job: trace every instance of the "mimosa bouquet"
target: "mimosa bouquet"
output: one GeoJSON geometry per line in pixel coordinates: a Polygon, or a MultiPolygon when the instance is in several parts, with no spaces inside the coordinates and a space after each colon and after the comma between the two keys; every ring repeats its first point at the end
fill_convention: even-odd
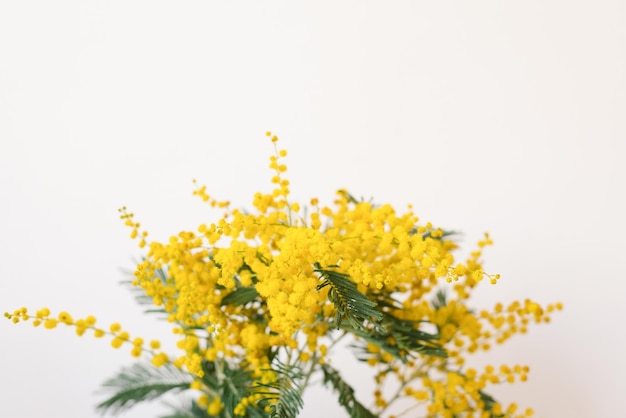
{"type": "Polygon", "coordinates": [[[516,333],[525,333],[531,323],[549,322],[551,312],[562,307],[559,303],[543,307],[528,299],[479,311],[467,305],[474,288],[485,283],[495,284],[500,276],[484,271],[481,260],[484,248],[493,242],[486,234],[466,261],[455,260],[455,233],[421,222],[410,207],[402,214],[388,204],[377,204],[357,199],[345,190],[339,190],[333,203],[327,206],[314,197],[306,205],[291,200],[284,160],[288,152],[277,147],[277,137],[268,132],[276,153],[270,157],[272,192],[255,194],[250,213],[208,196],[205,186],[196,185],[194,195],[225,212],[222,218],[199,226],[195,231],[182,231],[165,242],[148,241],[147,234],[126,207],[120,210],[121,217],[146,255],[135,269],[132,284],[141,294],[141,300],[152,305],[151,313],[164,316],[176,335],[178,352],[164,352],[158,340],[147,341],[124,330],[118,322],[102,328],[93,316],[76,319],[66,312],[54,314],[46,307],[31,314],[25,307],[4,315],[15,323],[28,321],[51,330],[61,324],[74,327],[77,334],[109,338],[113,348],[127,348],[138,362],[103,383],[109,397],[97,406],[103,412],[119,413],[143,401],[183,392],[189,394],[188,401],[166,417],[296,417],[303,407],[303,393],[314,381],[327,387],[349,417],[528,417],[534,411],[498,402],[490,395],[490,386],[527,380],[528,367],[519,365],[490,365],[478,370],[467,365],[469,355],[503,343],[516,333]],[[352,350],[373,378],[373,393],[358,393],[345,379],[345,371],[333,362],[333,349],[352,350]]]}

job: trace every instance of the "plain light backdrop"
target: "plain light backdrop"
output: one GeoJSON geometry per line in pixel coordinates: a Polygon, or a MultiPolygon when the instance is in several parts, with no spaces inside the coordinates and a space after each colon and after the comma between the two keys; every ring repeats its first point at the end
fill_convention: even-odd
{"type": "MultiPolygon", "coordinates": [[[[77,317],[94,314],[103,325],[118,321],[134,336],[168,338],[168,325],[145,317],[119,282],[141,253],[118,217],[117,209],[126,204],[156,240],[218,217],[192,195],[192,178],[206,185],[211,196],[232,201],[235,207],[250,207],[253,192],[271,189],[268,158],[273,148],[263,133],[271,129],[289,152],[288,162],[293,195],[305,203],[312,196],[329,203],[338,188],[402,208],[411,202],[421,219],[462,232],[465,252],[488,230],[496,244],[485,252],[486,270],[503,275],[498,285],[483,287],[474,302],[477,308],[528,297],[545,304],[561,300],[566,308],[548,324],[474,359],[474,364],[530,364],[529,382],[495,390],[502,400],[534,408],[538,417],[615,417],[626,389],[625,274],[626,7],[622,1],[312,1],[308,2],[206,1],[82,1],[4,1],[0,3],[0,312],[22,307],[67,310],[77,317]]],[[[84,418],[93,416],[100,382],[133,360],[125,349],[114,351],[106,340],[75,336],[72,329],[47,330],[0,320],[0,417],[84,418]]],[[[346,416],[322,389],[308,393],[303,417],[346,416]]],[[[335,358],[366,400],[365,371],[343,352],[335,358]]],[[[153,417],[168,410],[158,404],[129,411],[127,418],[153,417]]]]}

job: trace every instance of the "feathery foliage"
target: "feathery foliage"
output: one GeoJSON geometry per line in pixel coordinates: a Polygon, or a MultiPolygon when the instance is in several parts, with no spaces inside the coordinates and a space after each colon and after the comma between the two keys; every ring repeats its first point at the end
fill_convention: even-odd
{"type": "Polygon", "coordinates": [[[102,392],[113,392],[112,396],[96,406],[102,412],[110,412],[114,414],[127,410],[138,403],[155,399],[169,392],[175,392],[187,389],[193,380],[188,374],[169,364],[157,369],[148,363],[135,363],[104,382],[102,386],[102,392]]]}
{"type": "Polygon", "coordinates": [[[254,287],[239,287],[229,294],[222,299],[222,305],[242,306],[247,304],[258,299],[259,295],[254,287]]]}
{"type": "MultiPolygon", "coordinates": [[[[219,416],[224,418],[228,418],[239,403],[246,397],[255,392],[253,386],[254,379],[250,371],[243,367],[232,367],[227,363],[222,363],[222,369],[218,371],[215,367],[215,363],[203,361],[203,369],[205,373],[201,381],[204,383],[216,393],[220,394],[220,398],[221,402],[224,406],[219,416]]],[[[265,415],[260,408],[255,405],[249,405],[246,410],[246,416],[255,417],[264,417],[265,415]]]]}
{"type": "Polygon", "coordinates": [[[328,298],[335,306],[336,312],[334,324],[337,329],[341,328],[344,318],[347,319],[351,326],[356,329],[364,330],[366,320],[378,327],[378,323],[382,318],[382,313],[375,309],[378,305],[357,289],[355,282],[351,281],[347,274],[327,269],[323,269],[319,263],[315,263],[315,272],[319,274],[323,282],[316,287],[320,290],[327,286],[331,288],[328,293],[328,298]]]}
{"type": "Polygon", "coordinates": [[[329,384],[338,394],[338,400],[340,405],[347,411],[351,418],[377,418],[377,416],[375,415],[356,399],[353,388],[347,383],[343,379],[337,370],[326,364],[320,365],[323,373],[323,383],[328,386],[329,384]]]}
{"type": "Polygon", "coordinates": [[[276,360],[276,364],[270,370],[276,374],[276,381],[269,383],[265,383],[257,382],[257,388],[255,393],[262,396],[259,404],[269,406],[270,414],[270,418],[295,418],[304,405],[302,397],[302,388],[298,382],[302,377],[302,373],[297,367],[284,365],[276,360]]]}

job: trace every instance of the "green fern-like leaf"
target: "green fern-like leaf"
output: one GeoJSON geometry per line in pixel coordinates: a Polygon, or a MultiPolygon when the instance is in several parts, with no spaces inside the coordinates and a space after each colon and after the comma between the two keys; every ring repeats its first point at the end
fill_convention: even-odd
{"type": "Polygon", "coordinates": [[[420,321],[402,320],[388,313],[384,313],[383,324],[387,331],[384,335],[386,341],[393,341],[393,344],[401,351],[409,355],[415,351],[422,354],[440,357],[447,357],[447,354],[441,345],[436,342],[441,337],[437,334],[431,334],[419,329],[420,321]]]}
{"type": "Polygon", "coordinates": [[[349,279],[349,275],[335,271],[322,268],[320,264],[316,262],[315,270],[320,276],[322,283],[317,286],[318,291],[327,286],[331,288],[328,293],[329,300],[334,304],[336,311],[334,323],[337,329],[341,328],[343,320],[347,319],[350,324],[353,328],[364,330],[366,321],[378,326],[378,321],[382,320],[382,314],[376,308],[377,304],[358,290],[356,284],[349,279]]]}
{"type": "Polygon", "coordinates": [[[295,384],[293,387],[288,387],[283,385],[283,386],[280,390],[277,402],[273,407],[270,416],[272,418],[293,418],[297,417],[298,413],[303,407],[303,401],[300,394],[301,388],[295,384]]]}
{"type": "MultiPolygon", "coordinates": [[[[428,333],[419,328],[427,321],[417,320],[418,321],[397,318],[393,313],[403,309],[400,303],[392,298],[385,291],[371,294],[372,300],[376,302],[381,312],[382,318],[379,323],[380,327],[372,329],[359,329],[344,325],[343,329],[362,338],[361,342],[353,346],[369,356],[369,352],[365,348],[363,341],[371,343],[378,346],[385,351],[404,362],[410,357],[414,357],[417,353],[430,356],[447,357],[447,353],[438,341],[440,337],[439,333],[428,333]]],[[[437,293],[439,298],[443,297],[445,302],[445,294],[441,295],[437,293]]]]}
{"type": "MultiPolygon", "coordinates": [[[[223,406],[224,406],[219,416],[221,418],[232,418],[232,413],[238,404],[254,390],[251,373],[243,364],[239,367],[232,367],[227,363],[222,363],[218,372],[214,363],[203,359],[202,368],[204,374],[201,379],[204,384],[214,393],[218,393],[223,406]]],[[[249,405],[246,410],[246,417],[259,418],[267,418],[267,414],[260,408],[255,405],[249,405]]],[[[206,417],[206,411],[204,413],[206,417]]]]}
{"type": "MultiPolygon", "coordinates": [[[[372,343],[401,361],[405,364],[410,357],[415,357],[415,353],[431,356],[446,358],[448,354],[443,347],[430,339],[434,338],[434,335],[425,333],[411,327],[407,326],[407,321],[403,321],[398,323],[388,322],[383,323],[388,331],[383,333],[366,331],[352,328],[346,326],[342,327],[349,332],[361,338],[366,342],[372,343]]],[[[367,355],[369,353],[365,347],[360,345],[352,345],[367,355]]]]}
{"type": "Polygon", "coordinates": [[[168,364],[158,368],[146,363],[137,363],[132,366],[124,369],[113,377],[105,381],[102,386],[104,392],[113,392],[112,396],[97,405],[97,409],[103,413],[110,412],[114,414],[124,411],[139,403],[155,399],[169,392],[179,392],[188,389],[193,379],[188,374],[181,371],[172,365],[168,364]]]}
{"type": "Polygon", "coordinates": [[[323,374],[323,383],[326,385],[331,385],[334,390],[339,394],[339,403],[347,411],[351,418],[377,418],[377,416],[370,411],[355,398],[354,394],[354,390],[349,384],[344,381],[339,372],[327,364],[322,364],[321,367],[323,374]]]}
{"type": "MultiPolygon", "coordinates": [[[[223,412],[230,411],[232,412],[242,399],[251,394],[252,377],[250,372],[243,367],[237,368],[232,368],[225,362],[222,372],[223,376],[219,384],[218,391],[221,395],[221,400],[224,407],[223,412]]],[[[266,415],[261,413],[261,410],[253,406],[248,406],[246,412],[246,416],[255,417],[265,417],[266,415]]],[[[230,415],[222,414],[223,418],[226,418],[230,415]]],[[[207,361],[207,365],[212,364],[207,361]]]]}
{"type": "Polygon", "coordinates": [[[286,366],[279,362],[271,368],[277,374],[277,381],[268,384],[258,383],[257,384],[255,393],[262,395],[263,397],[259,402],[259,406],[270,406],[270,418],[295,418],[303,407],[302,389],[298,382],[302,377],[301,371],[296,366],[286,366]]]}
{"type": "Polygon", "coordinates": [[[481,400],[484,404],[484,411],[487,411],[491,413],[491,417],[494,418],[502,418],[506,416],[502,414],[496,415],[493,412],[493,407],[497,401],[490,395],[482,391],[478,391],[481,400]]]}
{"type": "Polygon", "coordinates": [[[221,302],[223,306],[224,305],[242,306],[257,299],[260,296],[254,287],[240,287],[235,290],[231,293],[224,297],[221,302]]]}

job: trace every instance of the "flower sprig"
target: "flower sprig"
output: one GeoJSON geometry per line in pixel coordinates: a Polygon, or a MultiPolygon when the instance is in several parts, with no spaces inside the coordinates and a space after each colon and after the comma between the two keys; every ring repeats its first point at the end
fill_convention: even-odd
{"type": "Polygon", "coordinates": [[[34,327],[42,326],[47,329],[51,330],[56,328],[60,324],[73,327],[77,336],[83,336],[88,330],[92,331],[94,338],[102,338],[106,336],[112,337],[110,343],[113,348],[118,349],[125,345],[131,345],[130,354],[134,357],[140,357],[145,354],[151,358],[153,365],[158,366],[165,364],[168,360],[167,354],[158,350],[161,346],[160,340],[152,340],[146,345],[143,338],[139,337],[131,339],[130,334],[122,329],[121,323],[112,323],[108,329],[102,328],[96,326],[96,318],[92,315],[76,320],[66,311],[59,312],[56,317],[52,315],[48,308],[42,308],[36,311],[34,316],[28,313],[28,309],[24,306],[11,313],[7,312],[3,315],[14,323],[25,322],[30,321],[34,327]]]}
{"type": "Polygon", "coordinates": [[[488,366],[481,372],[469,366],[472,353],[489,350],[517,334],[524,334],[532,323],[548,323],[553,312],[562,308],[560,303],[543,306],[529,299],[480,311],[467,305],[474,289],[485,281],[495,285],[501,276],[485,272],[481,259],[485,248],[494,243],[487,233],[464,262],[453,256],[458,246],[453,232],[420,221],[411,207],[401,213],[389,204],[378,205],[357,199],[344,189],[338,191],[332,204],[324,205],[315,197],[307,205],[292,201],[285,159],[288,151],[278,148],[278,137],[268,132],[275,149],[270,163],[272,191],[253,195],[252,213],[232,207],[230,202],[209,197],[206,187],[194,181],[194,195],[225,213],[221,218],[199,225],[194,231],[181,231],[164,242],[148,241],[148,234],[124,206],[119,215],[146,254],[134,271],[132,283],[155,310],[163,314],[177,337],[177,355],[163,353],[157,340],[146,345],[141,338],[133,338],[116,323],[107,329],[95,327],[95,317],[74,320],[66,311],[53,318],[45,308],[30,316],[24,307],[5,315],[14,322],[28,321],[52,329],[60,323],[75,327],[79,336],[91,329],[96,337],[110,336],[112,347],[131,346],[131,356],[149,358],[150,364],[123,371],[104,385],[114,393],[99,408],[115,412],[173,390],[188,390],[195,394],[193,401],[179,412],[188,416],[295,417],[303,406],[302,395],[316,375],[338,395],[338,402],[351,417],[398,417],[420,411],[425,417],[527,417],[533,414],[532,408],[521,412],[515,403],[506,407],[488,394],[489,386],[527,380],[528,367],[517,365],[488,366]],[[372,405],[363,403],[332,362],[332,349],[348,337],[357,356],[373,373],[375,386],[372,405]],[[399,401],[412,401],[412,406],[396,412],[399,401]]]}

